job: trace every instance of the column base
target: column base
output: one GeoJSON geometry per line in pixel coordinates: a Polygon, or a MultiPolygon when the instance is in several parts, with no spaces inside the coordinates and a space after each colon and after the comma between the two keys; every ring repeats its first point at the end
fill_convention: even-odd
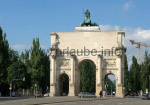
{"type": "Polygon", "coordinates": [[[99,96],[100,91],[102,91],[102,84],[97,84],[96,87],[96,96],[99,96]]]}
{"type": "Polygon", "coordinates": [[[70,84],[69,87],[69,92],[68,96],[75,96],[75,84],[70,84]]]}
{"type": "Polygon", "coordinates": [[[53,96],[51,97],[56,96],[56,84],[54,83],[52,84],[50,84],[50,96],[53,96]]]}
{"type": "Polygon", "coordinates": [[[123,98],[124,97],[123,90],[123,85],[122,84],[118,84],[117,88],[116,89],[116,97],[123,98]]]}

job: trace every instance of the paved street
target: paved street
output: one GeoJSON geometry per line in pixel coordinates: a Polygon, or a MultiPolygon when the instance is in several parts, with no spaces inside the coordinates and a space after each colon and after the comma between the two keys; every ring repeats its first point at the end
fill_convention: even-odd
{"type": "MultiPolygon", "coordinates": [[[[90,105],[88,104],[93,105],[150,105],[150,100],[141,100],[141,98],[125,98],[121,99],[117,98],[109,99],[111,98],[104,99],[94,98],[96,99],[90,98],[83,98],[81,99],[77,97],[53,97],[49,98],[23,98],[25,99],[18,98],[14,98],[10,100],[6,100],[0,101],[0,105],[90,105]]],[[[1,97],[0,99],[1,100],[1,97]]]]}

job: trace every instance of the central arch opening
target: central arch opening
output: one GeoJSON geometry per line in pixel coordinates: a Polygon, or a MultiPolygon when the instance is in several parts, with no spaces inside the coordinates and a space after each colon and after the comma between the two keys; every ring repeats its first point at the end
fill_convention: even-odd
{"type": "Polygon", "coordinates": [[[96,66],[93,61],[87,59],[83,61],[82,61],[79,66],[80,74],[80,92],[84,92],[93,93],[95,94],[96,90],[96,66]]]}
{"type": "Polygon", "coordinates": [[[60,75],[59,78],[59,96],[68,96],[69,90],[69,76],[66,74],[64,73],[60,75]]]}
{"type": "Polygon", "coordinates": [[[107,74],[105,77],[105,89],[106,95],[107,97],[111,97],[115,96],[116,92],[116,80],[115,75],[110,73],[111,74],[107,74]]]}

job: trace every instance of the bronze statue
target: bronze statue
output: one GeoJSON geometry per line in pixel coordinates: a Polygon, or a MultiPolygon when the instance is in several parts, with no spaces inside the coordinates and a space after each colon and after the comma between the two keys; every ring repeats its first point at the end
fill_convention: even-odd
{"type": "Polygon", "coordinates": [[[85,13],[84,14],[84,22],[80,25],[83,26],[99,26],[95,23],[92,23],[90,19],[90,13],[88,9],[87,9],[85,13]]]}

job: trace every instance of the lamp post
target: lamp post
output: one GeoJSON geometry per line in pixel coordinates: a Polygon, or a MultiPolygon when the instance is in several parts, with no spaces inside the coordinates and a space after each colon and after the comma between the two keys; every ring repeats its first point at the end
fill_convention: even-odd
{"type": "Polygon", "coordinates": [[[148,88],[149,86],[148,93],[150,93],[150,75],[148,76],[149,78],[148,77],[149,81],[148,79],[149,83],[149,85],[148,88]]]}
{"type": "Polygon", "coordinates": [[[35,84],[35,95],[37,99],[37,84],[35,84]]]}
{"type": "Polygon", "coordinates": [[[10,87],[9,88],[10,92],[10,96],[11,98],[11,93],[12,85],[10,82],[10,87]]]}
{"type": "Polygon", "coordinates": [[[25,77],[22,79],[13,79],[11,80],[9,89],[10,91],[10,98],[12,96],[11,92],[12,88],[12,82],[15,81],[22,80],[20,81],[25,81],[25,77]]]}
{"type": "MultiPolygon", "coordinates": [[[[23,89],[23,97],[25,92],[24,89],[23,87],[23,89]]],[[[24,81],[25,81],[25,77],[21,80],[24,81]]]]}
{"type": "Polygon", "coordinates": [[[112,84],[111,86],[111,98],[112,96],[112,84]]]}

